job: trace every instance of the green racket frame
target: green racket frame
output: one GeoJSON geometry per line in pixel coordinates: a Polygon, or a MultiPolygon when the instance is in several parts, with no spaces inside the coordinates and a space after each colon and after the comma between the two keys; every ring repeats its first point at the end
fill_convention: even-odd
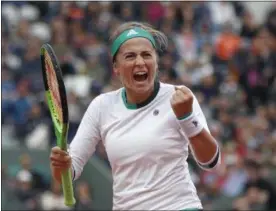
{"type": "MultiPolygon", "coordinates": [[[[54,125],[54,129],[57,140],[57,145],[63,150],[67,152],[68,151],[67,144],[67,137],[69,125],[68,108],[67,102],[66,91],[65,86],[63,81],[61,69],[57,58],[52,47],[48,44],[43,44],[40,50],[42,70],[42,72],[47,102],[51,115],[52,120],[54,125]],[[51,95],[49,89],[47,78],[45,62],[45,55],[46,51],[49,55],[53,65],[56,76],[58,87],[60,100],[61,100],[62,117],[63,121],[61,123],[56,117],[54,106],[51,95]]],[[[62,187],[65,201],[65,205],[71,207],[75,205],[76,201],[74,197],[74,194],[71,169],[68,169],[62,173],[62,187]]]]}

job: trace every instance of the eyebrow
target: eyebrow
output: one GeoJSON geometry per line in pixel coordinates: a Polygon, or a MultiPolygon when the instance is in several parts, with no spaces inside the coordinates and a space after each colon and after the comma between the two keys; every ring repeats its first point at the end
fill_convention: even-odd
{"type": "MultiPolygon", "coordinates": [[[[122,54],[124,56],[128,54],[138,54],[132,51],[128,51],[122,54]]],[[[140,52],[141,54],[146,53],[154,53],[150,50],[147,50],[140,52]]]]}

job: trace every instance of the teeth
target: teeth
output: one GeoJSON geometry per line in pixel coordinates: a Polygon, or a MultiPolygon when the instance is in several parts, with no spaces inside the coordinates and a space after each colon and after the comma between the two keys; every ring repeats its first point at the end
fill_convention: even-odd
{"type": "Polygon", "coordinates": [[[147,73],[145,72],[139,72],[135,73],[135,75],[143,75],[147,73]]]}

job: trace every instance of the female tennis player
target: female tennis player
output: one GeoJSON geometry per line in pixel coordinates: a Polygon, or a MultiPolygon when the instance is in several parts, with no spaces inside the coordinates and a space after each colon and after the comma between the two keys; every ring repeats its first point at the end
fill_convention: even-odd
{"type": "Polygon", "coordinates": [[[76,134],[70,145],[69,155],[57,147],[53,148],[50,155],[52,174],[56,180],[61,181],[61,171],[65,168],[72,168],[74,181],[80,176],[85,165],[94,152],[97,144],[102,141],[105,148],[112,168],[113,182],[113,210],[179,210],[202,209],[202,205],[190,176],[187,161],[189,145],[195,159],[200,167],[207,170],[213,169],[220,164],[220,150],[217,142],[210,133],[203,113],[197,100],[191,90],[184,86],[178,86],[162,83],[157,80],[158,68],[158,50],[167,46],[167,39],[165,35],[146,24],[129,22],[120,26],[112,35],[111,53],[113,58],[113,69],[123,84],[123,88],[97,96],[91,103],[86,111],[76,134]]]}

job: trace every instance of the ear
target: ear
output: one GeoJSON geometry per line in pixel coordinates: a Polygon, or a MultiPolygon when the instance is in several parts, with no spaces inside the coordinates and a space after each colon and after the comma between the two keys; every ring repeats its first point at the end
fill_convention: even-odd
{"type": "Polygon", "coordinates": [[[155,73],[155,79],[158,79],[159,75],[159,70],[158,67],[155,73]]]}
{"type": "Polygon", "coordinates": [[[159,66],[159,64],[160,59],[158,53],[156,53],[156,58],[157,70],[159,66]]]}
{"type": "Polygon", "coordinates": [[[113,64],[113,70],[116,76],[119,76],[119,70],[117,66],[117,64],[115,61],[113,64]]]}

